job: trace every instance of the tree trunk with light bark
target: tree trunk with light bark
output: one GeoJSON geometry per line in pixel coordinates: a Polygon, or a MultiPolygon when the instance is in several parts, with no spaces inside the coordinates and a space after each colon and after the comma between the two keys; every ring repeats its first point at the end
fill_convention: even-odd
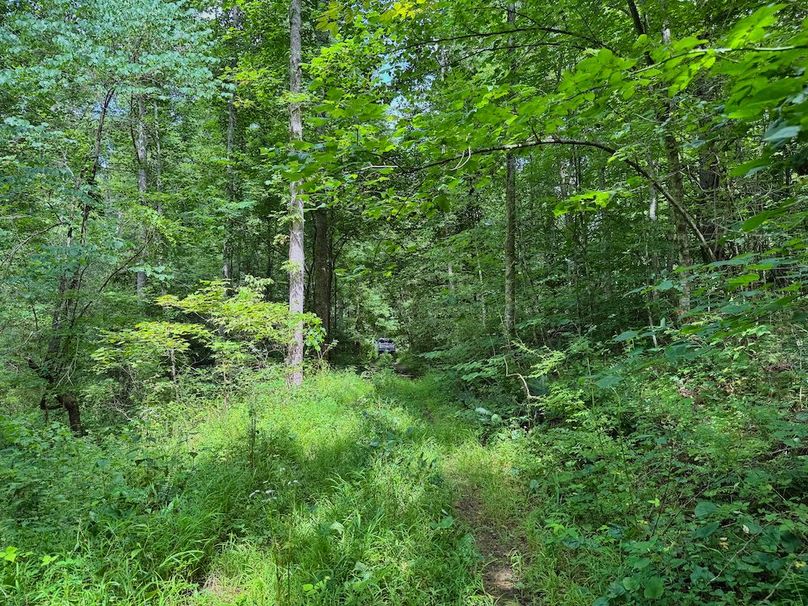
{"type": "MultiPolygon", "coordinates": [[[[292,314],[303,313],[305,294],[304,218],[303,200],[300,181],[292,181],[290,185],[290,197],[288,209],[290,217],[289,248],[289,309],[292,314]]],[[[290,7],[290,91],[293,97],[289,105],[290,119],[290,140],[293,142],[302,140],[303,134],[301,105],[296,97],[301,91],[302,72],[301,68],[302,56],[301,29],[301,0],[291,0],[290,7]]],[[[293,337],[288,347],[287,358],[287,380],[290,385],[301,385],[303,377],[303,323],[295,324],[293,337]]]]}
{"type": "MultiPolygon", "coordinates": [[[[133,131],[133,140],[138,168],[137,175],[137,184],[140,204],[145,205],[148,184],[147,167],[148,162],[145,117],[146,109],[144,95],[139,95],[133,99],[135,124],[133,131]]],[[[147,279],[146,273],[143,269],[136,271],[136,292],[139,297],[143,297],[145,290],[147,279]]],[[[144,241],[148,236],[144,231],[143,235],[144,241]]]]}
{"type": "MultiPolygon", "coordinates": [[[[505,202],[506,228],[504,249],[505,265],[504,270],[505,287],[504,297],[505,301],[504,320],[505,337],[509,340],[513,337],[516,319],[515,314],[516,246],[516,159],[512,151],[506,154],[506,181],[505,202]]],[[[507,11],[507,19],[509,24],[512,28],[515,22],[516,12],[515,4],[509,4],[507,11]]],[[[509,54],[513,55],[514,50],[512,41],[509,41],[509,54]]],[[[512,55],[511,64],[511,71],[515,70],[515,61],[512,55]]]]}

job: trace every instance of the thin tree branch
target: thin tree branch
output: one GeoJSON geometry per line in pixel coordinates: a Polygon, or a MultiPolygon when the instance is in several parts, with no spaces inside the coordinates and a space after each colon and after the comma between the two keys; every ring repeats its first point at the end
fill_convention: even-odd
{"type": "Polygon", "coordinates": [[[90,185],[94,184],[100,164],[101,144],[105,121],[110,105],[115,93],[115,87],[108,89],[102,102],[100,114],[95,136],[92,161],[87,175],[86,182],[90,185]]]}
{"type": "MultiPolygon", "coordinates": [[[[621,160],[635,170],[638,174],[644,178],[683,216],[699,242],[701,247],[711,260],[715,260],[715,254],[692,216],[662,185],[657,179],[637,162],[629,158],[620,157],[621,160]]],[[[617,149],[601,142],[572,139],[556,138],[542,139],[537,137],[532,141],[495,146],[468,151],[469,157],[474,154],[487,154],[504,151],[510,151],[546,145],[575,145],[595,148],[608,153],[613,156],[619,153],[617,149]]],[[[462,158],[467,154],[448,157],[414,168],[409,172],[417,172],[456,161],[462,158]]]]}
{"type": "Polygon", "coordinates": [[[454,36],[450,36],[442,38],[435,38],[417,41],[403,46],[396,50],[404,51],[424,46],[473,38],[479,38],[501,36],[508,36],[516,33],[530,31],[543,31],[544,28],[533,26],[534,27],[514,28],[499,31],[487,32],[473,32],[454,36]]]}
{"type": "MultiPolygon", "coordinates": [[[[538,48],[545,47],[558,47],[564,44],[560,42],[551,42],[540,42],[527,44],[507,46],[495,45],[489,47],[474,49],[456,59],[452,60],[446,67],[455,67],[464,61],[481,53],[486,52],[492,52],[504,50],[509,51],[513,49],[538,48]]],[[[581,46],[568,44],[565,47],[583,51],[587,49],[581,46]]]]}
{"type": "Polygon", "coordinates": [[[440,38],[435,38],[418,41],[403,46],[396,50],[401,52],[424,46],[474,38],[482,38],[500,36],[509,36],[515,33],[530,32],[540,32],[566,36],[583,40],[590,43],[599,48],[610,48],[605,44],[598,40],[579,33],[560,28],[538,25],[534,26],[508,29],[491,32],[472,32],[465,34],[440,38]]]}
{"type": "MultiPolygon", "coordinates": [[[[136,259],[137,259],[151,242],[151,238],[150,237],[145,240],[140,248],[120,265],[111,272],[101,284],[97,290],[98,295],[103,292],[115,276],[122,272],[125,269],[136,259]]],[[[78,313],[73,320],[73,324],[85,314],[92,304],[96,302],[96,299],[92,299],[87,302],[78,313]]]]}
{"type": "MultiPolygon", "coordinates": [[[[537,18],[531,15],[522,12],[517,9],[515,15],[526,19],[535,25],[537,30],[577,38],[592,43],[594,46],[611,50],[617,54],[616,50],[597,38],[581,33],[561,28],[546,26],[537,18]]],[[[506,6],[503,4],[496,7],[476,7],[482,10],[486,10],[500,12],[506,10],[506,6]]]]}
{"type": "Polygon", "coordinates": [[[65,224],[61,220],[49,226],[30,235],[14,247],[6,258],[3,263],[3,267],[9,267],[13,261],[17,253],[29,242],[35,238],[44,234],[59,226],[65,224]]]}

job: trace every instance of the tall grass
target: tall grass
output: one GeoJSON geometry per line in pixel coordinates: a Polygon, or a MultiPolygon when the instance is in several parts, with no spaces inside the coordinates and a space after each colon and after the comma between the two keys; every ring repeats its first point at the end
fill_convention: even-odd
{"type": "Polygon", "coordinates": [[[458,420],[432,426],[419,411],[406,408],[354,374],[330,372],[315,377],[300,390],[288,391],[279,379],[263,383],[241,404],[208,402],[204,411],[178,409],[123,431],[76,440],[57,427],[42,427],[38,418],[4,418],[0,423],[1,480],[0,549],[12,547],[0,563],[2,595],[8,604],[419,604],[453,604],[486,603],[480,595],[479,558],[467,528],[450,520],[454,488],[443,478],[439,458],[447,445],[474,434],[458,420]]]}
{"type": "Polygon", "coordinates": [[[771,603],[798,604],[804,587],[802,499],[806,471],[781,441],[802,435],[803,426],[789,421],[801,408],[745,405],[738,399],[706,400],[698,409],[659,379],[639,374],[631,380],[632,397],[605,395],[584,408],[570,395],[571,412],[526,432],[516,423],[483,424],[474,409],[456,402],[440,375],[410,381],[384,371],[367,380],[347,372],[322,372],[291,392],[280,377],[257,381],[240,403],[198,399],[158,411],[124,426],[76,439],[58,425],[43,426],[38,417],[0,418],[0,603],[12,605],[207,605],[492,605],[484,586],[485,552],[511,565],[525,599],[560,606],[647,603],[645,587],[665,587],[660,603],[752,603],[747,596],[781,592],[771,603]]]}

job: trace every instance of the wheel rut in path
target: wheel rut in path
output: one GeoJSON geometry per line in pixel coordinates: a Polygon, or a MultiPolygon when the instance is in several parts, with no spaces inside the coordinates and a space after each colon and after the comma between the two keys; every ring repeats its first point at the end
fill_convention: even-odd
{"type": "Polygon", "coordinates": [[[506,539],[491,524],[486,518],[483,506],[476,496],[467,494],[460,498],[454,505],[459,518],[471,527],[477,548],[484,558],[483,581],[485,592],[494,599],[494,603],[500,606],[527,606],[534,603],[520,589],[518,576],[512,565],[511,557],[519,545],[506,539]]]}
{"type": "MultiPolygon", "coordinates": [[[[479,490],[460,469],[456,469],[444,476],[455,487],[459,496],[453,504],[453,512],[456,518],[469,527],[477,548],[483,559],[483,589],[486,595],[492,598],[495,606],[538,606],[542,603],[540,599],[524,590],[520,582],[519,571],[514,569],[513,555],[527,553],[525,541],[517,528],[507,524],[499,524],[493,519],[479,490]]],[[[398,385],[405,388],[389,393],[393,400],[415,409],[420,417],[431,426],[440,425],[450,416],[440,404],[436,407],[421,404],[425,402],[435,402],[429,393],[423,394],[417,393],[418,380],[410,376],[406,368],[396,365],[394,369],[400,379],[398,385]]],[[[453,442],[444,444],[444,457],[448,460],[455,459],[463,444],[453,442]]],[[[508,482],[503,477],[503,484],[508,482]]]]}

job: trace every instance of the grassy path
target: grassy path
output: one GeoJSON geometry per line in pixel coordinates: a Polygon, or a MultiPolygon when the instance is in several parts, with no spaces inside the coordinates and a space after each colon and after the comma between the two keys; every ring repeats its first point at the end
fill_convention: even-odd
{"type": "Polygon", "coordinates": [[[479,425],[452,402],[437,377],[416,380],[385,374],[369,380],[347,372],[328,372],[309,378],[302,388],[289,392],[280,378],[261,382],[243,402],[178,403],[132,433],[96,441],[43,436],[35,429],[10,427],[13,444],[5,450],[8,463],[43,481],[25,488],[32,496],[20,510],[0,510],[0,543],[14,546],[22,555],[0,568],[0,602],[12,606],[364,606],[479,606],[531,604],[520,584],[531,568],[525,539],[526,479],[518,470],[526,446],[518,439],[491,440],[482,446],[479,425]],[[65,514],[55,526],[53,512],[65,514]]]}
{"type": "Polygon", "coordinates": [[[264,540],[254,540],[263,533],[253,526],[260,514],[251,513],[245,538],[235,540],[217,555],[192,604],[375,604],[452,605],[531,604],[520,595],[519,578],[523,555],[517,522],[520,487],[512,468],[516,453],[512,442],[481,446],[478,429],[441,396],[441,386],[432,379],[415,381],[390,375],[376,381],[375,389],[355,378],[330,376],[314,381],[284,407],[258,405],[262,412],[259,422],[259,460],[276,461],[260,474],[273,478],[261,480],[270,492],[259,498],[267,519],[264,540]],[[274,488],[280,478],[286,487],[274,488]]]}
{"type": "Polygon", "coordinates": [[[515,479],[513,464],[517,453],[505,443],[484,446],[480,443],[477,427],[460,419],[457,407],[442,399],[440,386],[431,379],[417,381],[391,381],[382,387],[384,393],[403,406],[413,409],[424,419],[444,450],[441,462],[442,473],[449,483],[454,495],[453,514],[470,532],[482,561],[482,583],[484,592],[495,604],[510,605],[534,604],[534,600],[523,591],[519,569],[525,555],[525,540],[522,535],[518,513],[523,501],[522,487],[515,479]],[[445,440],[447,436],[463,436],[462,440],[445,440]]]}

